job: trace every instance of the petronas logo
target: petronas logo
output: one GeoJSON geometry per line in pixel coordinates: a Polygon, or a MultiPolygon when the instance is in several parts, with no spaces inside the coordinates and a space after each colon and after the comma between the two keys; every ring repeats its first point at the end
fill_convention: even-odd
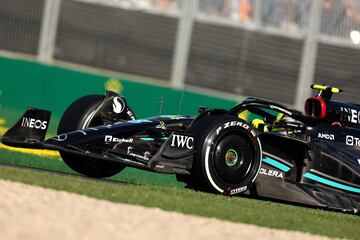
{"type": "Polygon", "coordinates": [[[119,93],[121,93],[123,91],[123,87],[121,83],[118,79],[114,78],[111,78],[105,82],[104,86],[106,90],[113,91],[119,93]]]}

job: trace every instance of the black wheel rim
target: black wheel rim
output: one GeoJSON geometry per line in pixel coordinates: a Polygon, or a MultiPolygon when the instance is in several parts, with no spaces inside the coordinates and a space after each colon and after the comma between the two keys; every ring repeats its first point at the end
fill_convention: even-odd
{"type": "Polygon", "coordinates": [[[212,159],[212,163],[214,167],[215,174],[219,181],[223,182],[223,184],[227,185],[229,184],[236,185],[242,182],[248,176],[251,169],[254,164],[255,159],[255,150],[252,141],[249,137],[245,135],[235,134],[229,134],[221,137],[216,143],[213,152],[212,159]]]}

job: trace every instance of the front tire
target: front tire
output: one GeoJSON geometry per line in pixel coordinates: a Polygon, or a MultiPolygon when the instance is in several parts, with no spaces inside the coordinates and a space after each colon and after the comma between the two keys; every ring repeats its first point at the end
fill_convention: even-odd
{"type": "Polygon", "coordinates": [[[196,144],[196,152],[193,165],[193,170],[191,180],[191,184],[194,188],[205,191],[226,194],[224,195],[237,194],[243,192],[250,188],[254,182],[259,172],[262,160],[262,152],[260,142],[253,128],[243,121],[237,118],[229,116],[209,116],[209,119],[204,122],[199,122],[196,127],[197,132],[202,132],[196,144]]]}
{"type": "MultiPolygon", "coordinates": [[[[58,135],[67,132],[104,124],[100,119],[91,119],[91,116],[105,97],[101,95],[88,95],[78,99],[69,106],[64,113],[60,121],[57,131],[58,135]]],[[[111,162],[105,162],[104,160],[81,156],[82,155],[72,154],[62,151],[59,152],[63,160],[70,168],[79,173],[91,177],[98,178],[102,178],[112,176],[118,173],[125,168],[120,164],[115,163],[111,162]]]]}

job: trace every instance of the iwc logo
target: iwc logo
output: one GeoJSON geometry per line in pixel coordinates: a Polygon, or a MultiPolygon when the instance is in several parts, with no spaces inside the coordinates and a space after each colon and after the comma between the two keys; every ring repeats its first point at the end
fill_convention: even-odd
{"type": "Polygon", "coordinates": [[[193,148],[194,138],[192,137],[181,135],[173,134],[171,145],[173,147],[183,148],[186,147],[187,149],[191,149],[193,148]]]}

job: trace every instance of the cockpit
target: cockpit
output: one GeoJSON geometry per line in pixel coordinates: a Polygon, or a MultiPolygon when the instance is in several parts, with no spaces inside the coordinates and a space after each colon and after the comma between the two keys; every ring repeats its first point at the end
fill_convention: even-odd
{"type": "Polygon", "coordinates": [[[320,124],[329,124],[335,126],[342,126],[349,119],[343,111],[353,111],[351,110],[346,110],[345,103],[340,103],[337,101],[331,99],[333,93],[339,93],[343,91],[341,89],[328,86],[318,85],[311,85],[312,89],[319,90],[318,94],[314,97],[309,98],[305,102],[305,114],[299,111],[291,109],[276,103],[264,100],[249,98],[230,111],[236,111],[238,117],[250,123],[258,130],[264,132],[274,132],[295,133],[297,134],[302,132],[308,126],[320,124]]]}
{"type": "Polygon", "coordinates": [[[238,117],[252,124],[254,128],[262,132],[281,132],[285,134],[298,133],[302,131],[305,127],[304,123],[292,117],[288,114],[277,110],[275,110],[270,107],[264,107],[251,107],[243,110],[238,113],[238,117]]]}

